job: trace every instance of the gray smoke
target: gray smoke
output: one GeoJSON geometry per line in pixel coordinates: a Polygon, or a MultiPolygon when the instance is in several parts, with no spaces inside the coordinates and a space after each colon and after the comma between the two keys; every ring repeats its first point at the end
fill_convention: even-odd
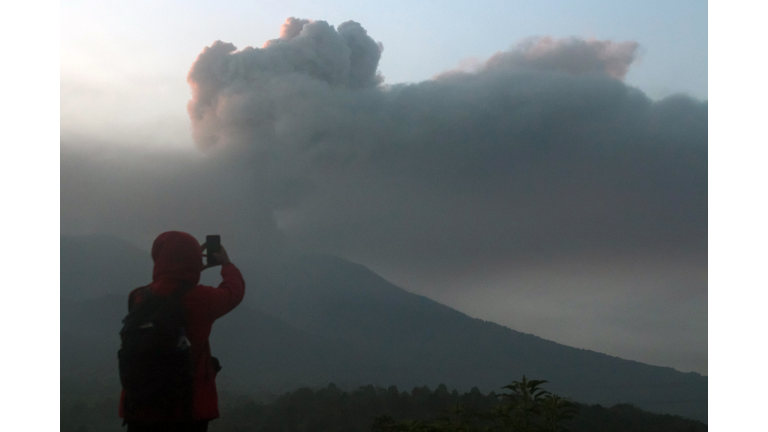
{"type": "Polygon", "coordinates": [[[570,39],[534,38],[493,56],[474,72],[452,71],[418,84],[386,86],[376,70],[382,48],[355,22],[345,22],[336,29],[322,21],[288,19],[279,38],[260,48],[237,49],[220,41],[205,49],[193,65],[188,78],[194,92],[189,108],[196,143],[202,151],[236,154],[240,163],[256,166],[275,184],[293,183],[294,196],[286,197],[277,218],[281,225],[301,246],[350,255],[419,255],[441,267],[449,259],[484,262],[524,254],[576,253],[581,250],[700,249],[706,245],[707,143],[707,104],[679,95],[656,103],[621,81],[635,57],[637,43],[570,39]]]}
{"type": "Polygon", "coordinates": [[[610,41],[582,40],[575,38],[557,40],[550,37],[528,39],[518,44],[516,48],[508,52],[498,53],[490,58],[485,65],[486,69],[500,68],[505,69],[530,69],[546,71],[561,71],[573,74],[604,74],[617,79],[623,79],[635,57],[638,46],[637,42],[628,42],[618,43],[610,41]]]}

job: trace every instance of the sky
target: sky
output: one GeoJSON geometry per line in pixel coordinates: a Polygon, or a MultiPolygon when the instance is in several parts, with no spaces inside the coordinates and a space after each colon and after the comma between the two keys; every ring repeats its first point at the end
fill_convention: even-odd
{"type": "Polygon", "coordinates": [[[267,253],[276,248],[334,254],[362,263],[394,283],[471,315],[568,345],[685,371],[708,373],[708,19],[706,2],[418,2],[365,3],[355,2],[116,2],[61,2],[60,77],[60,226],[62,235],[110,233],[146,248],[163,229],[183,229],[198,233],[221,232],[223,239],[237,239],[236,252],[256,244],[267,253]]]}

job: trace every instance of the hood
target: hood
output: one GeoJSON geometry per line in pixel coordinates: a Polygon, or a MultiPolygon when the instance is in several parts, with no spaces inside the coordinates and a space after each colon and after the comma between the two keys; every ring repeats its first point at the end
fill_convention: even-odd
{"type": "Polygon", "coordinates": [[[153,275],[153,283],[163,285],[163,282],[173,282],[172,286],[185,282],[196,286],[199,281],[201,272],[203,268],[203,259],[201,246],[195,238],[186,232],[170,231],[159,235],[153,243],[151,255],[154,262],[153,275]]]}

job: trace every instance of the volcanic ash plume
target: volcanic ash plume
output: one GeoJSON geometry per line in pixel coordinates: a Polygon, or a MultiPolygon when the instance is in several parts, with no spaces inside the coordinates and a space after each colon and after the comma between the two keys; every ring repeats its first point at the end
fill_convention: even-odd
{"type": "Polygon", "coordinates": [[[588,40],[581,40],[576,38],[560,39],[554,39],[550,37],[528,39],[522,42],[514,49],[508,52],[497,53],[487,61],[486,67],[490,69],[496,68],[517,69],[532,68],[530,69],[561,71],[576,75],[595,73],[600,74],[604,73],[616,79],[623,79],[635,57],[638,46],[637,42],[626,42],[618,43],[610,41],[588,40]]]}
{"type": "Polygon", "coordinates": [[[383,47],[370,37],[360,24],[350,21],[343,23],[336,29],[323,21],[312,21],[289,18],[283,26],[280,38],[269,41],[261,48],[248,47],[238,52],[233,44],[217,41],[199,55],[188,75],[188,80],[193,90],[193,98],[187,107],[192,121],[195,141],[202,150],[228,145],[248,145],[263,146],[265,142],[290,138],[297,129],[313,128],[331,119],[321,115],[338,97],[342,91],[375,87],[384,80],[376,71],[383,47]]]}
{"type": "Polygon", "coordinates": [[[284,23],[278,39],[239,51],[231,44],[219,41],[202,51],[187,76],[194,95],[188,106],[196,145],[204,152],[236,156],[237,165],[259,173],[258,182],[280,206],[280,226],[324,250],[366,250],[409,250],[423,243],[424,253],[435,254],[434,242],[447,245],[439,250],[469,250],[500,257],[511,249],[547,254],[548,248],[625,248],[706,243],[707,104],[680,95],[656,102],[621,81],[636,57],[637,43],[543,37],[529,39],[493,56],[470,72],[455,70],[416,84],[385,85],[377,70],[382,48],[359,23],[348,21],[335,28],[326,22],[291,18],[284,23]]]}

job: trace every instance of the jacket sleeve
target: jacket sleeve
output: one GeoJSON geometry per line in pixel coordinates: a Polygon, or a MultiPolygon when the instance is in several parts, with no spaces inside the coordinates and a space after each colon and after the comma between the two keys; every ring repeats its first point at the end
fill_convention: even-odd
{"type": "Polygon", "coordinates": [[[205,305],[206,315],[213,320],[218,319],[232,310],[242,301],[245,291],[245,282],[240,272],[235,265],[230,263],[222,266],[221,271],[222,281],[217,288],[207,287],[203,291],[201,299],[205,305]]]}

